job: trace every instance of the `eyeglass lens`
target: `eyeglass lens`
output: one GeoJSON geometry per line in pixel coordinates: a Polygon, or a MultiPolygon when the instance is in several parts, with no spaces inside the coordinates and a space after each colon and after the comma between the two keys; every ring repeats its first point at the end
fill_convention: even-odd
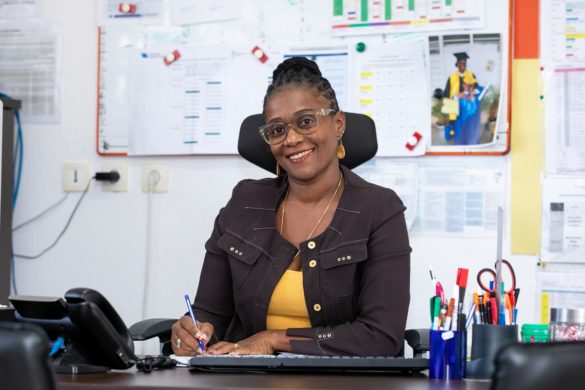
{"type": "MultiPolygon", "coordinates": [[[[315,128],[319,126],[318,115],[315,113],[311,112],[309,113],[304,113],[293,119],[293,121],[289,124],[294,127],[296,131],[303,135],[310,134],[315,128]]],[[[284,141],[288,133],[287,129],[288,125],[281,123],[276,123],[266,126],[264,134],[269,143],[278,143],[284,141]]]]}

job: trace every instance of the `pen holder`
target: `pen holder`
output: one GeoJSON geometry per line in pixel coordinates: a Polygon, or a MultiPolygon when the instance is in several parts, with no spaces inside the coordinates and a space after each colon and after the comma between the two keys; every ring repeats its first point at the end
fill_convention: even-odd
{"type": "Polygon", "coordinates": [[[466,361],[467,339],[466,331],[444,331],[430,330],[430,350],[429,373],[429,377],[433,379],[463,379],[466,371],[466,361]]]}
{"type": "Polygon", "coordinates": [[[467,365],[466,377],[476,379],[490,379],[494,371],[494,358],[498,351],[503,347],[512,343],[518,342],[518,329],[517,325],[511,325],[505,326],[481,324],[474,324],[472,328],[471,360],[467,365]]]}

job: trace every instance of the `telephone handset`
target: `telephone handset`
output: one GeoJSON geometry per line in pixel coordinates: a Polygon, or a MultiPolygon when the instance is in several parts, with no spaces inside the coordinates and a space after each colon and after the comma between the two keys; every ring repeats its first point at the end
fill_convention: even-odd
{"type": "Polygon", "coordinates": [[[98,342],[90,344],[92,349],[99,345],[98,352],[102,355],[103,361],[108,362],[108,367],[122,369],[131,367],[136,359],[134,352],[134,346],[132,338],[125,324],[113,307],[105,297],[97,291],[87,288],[73,288],[65,293],[69,316],[73,323],[77,324],[86,332],[87,336],[92,338],[98,342]]]}
{"type": "Polygon", "coordinates": [[[77,373],[106,371],[110,369],[125,369],[133,366],[137,359],[134,353],[134,345],[130,334],[126,326],[115,310],[105,297],[97,291],[87,288],[74,288],[66,292],[65,299],[27,296],[10,296],[9,300],[15,308],[17,321],[34,323],[42,327],[52,341],[61,338],[65,341],[62,352],[55,357],[57,372],[72,372],[77,373]]]}

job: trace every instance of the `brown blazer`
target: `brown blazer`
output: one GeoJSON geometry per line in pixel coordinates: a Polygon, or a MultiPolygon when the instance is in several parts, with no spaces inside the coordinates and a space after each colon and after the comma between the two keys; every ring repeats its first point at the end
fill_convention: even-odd
{"type": "MultiPolygon", "coordinates": [[[[301,243],[301,265],[305,297],[312,328],[286,330],[289,336],[306,336],[307,340],[291,340],[293,352],[317,355],[349,355],[392,356],[397,354],[402,347],[410,296],[410,248],[404,217],[405,208],[399,198],[392,190],[368,183],[342,165],[345,187],[331,223],[323,234],[301,243]]],[[[279,235],[276,225],[276,211],[287,189],[286,176],[273,179],[244,180],[235,187],[231,199],[218,215],[211,238],[206,243],[206,253],[194,305],[198,321],[213,323],[217,339],[235,342],[266,329],[267,310],[274,289],[298,249],[279,235]]]]}

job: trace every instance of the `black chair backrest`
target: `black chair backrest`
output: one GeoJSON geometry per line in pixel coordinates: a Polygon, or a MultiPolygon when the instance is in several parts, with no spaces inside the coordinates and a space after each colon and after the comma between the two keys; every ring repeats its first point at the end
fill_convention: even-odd
{"type": "Polygon", "coordinates": [[[547,390],[551,389],[574,390],[585,388],[585,342],[572,342],[560,343],[542,343],[512,344],[501,349],[495,357],[495,371],[493,377],[492,390],[547,390]]]}
{"type": "MultiPolygon", "coordinates": [[[[342,140],[346,151],[346,157],[339,161],[350,169],[352,169],[369,160],[376,155],[378,146],[374,121],[368,116],[361,114],[345,112],[346,122],[346,129],[342,140]]],[[[269,146],[261,137],[258,132],[259,127],[265,124],[264,117],[260,114],[248,116],[243,122],[240,129],[238,144],[238,150],[241,156],[248,161],[272,173],[276,173],[276,161],[271,152],[269,146]]]]}
{"type": "Polygon", "coordinates": [[[56,383],[49,359],[49,341],[43,330],[36,325],[19,323],[0,322],[0,388],[15,390],[56,390],[56,383]]]}

